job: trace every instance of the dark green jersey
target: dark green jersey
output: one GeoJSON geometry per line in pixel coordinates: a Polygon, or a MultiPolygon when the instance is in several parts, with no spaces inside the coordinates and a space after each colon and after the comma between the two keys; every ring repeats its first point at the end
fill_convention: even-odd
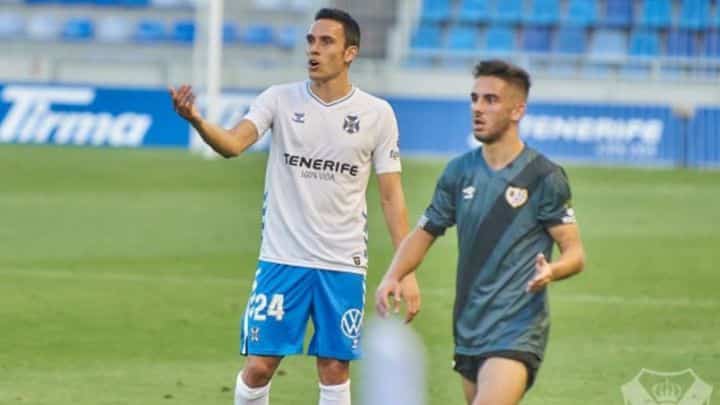
{"type": "Polygon", "coordinates": [[[552,226],[576,221],[570,205],[570,190],[564,171],[535,150],[526,146],[520,155],[506,167],[495,172],[486,164],[480,147],[451,161],[438,181],[432,201],[421,220],[422,228],[436,236],[442,235],[447,227],[457,225],[459,250],[454,315],[454,330],[456,354],[476,355],[503,350],[518,350],[532,352],[542,359],[549,330],[548,304],[546,290],[535,293],[526,293],[526,285],[535,275],[535,257],[541,252],[550,260],[553,242],[546,229],[552,226]]]}

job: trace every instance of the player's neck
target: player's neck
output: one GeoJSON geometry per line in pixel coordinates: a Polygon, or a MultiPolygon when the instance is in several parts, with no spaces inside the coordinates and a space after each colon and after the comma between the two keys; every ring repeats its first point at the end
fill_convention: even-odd
{"type": "Polygon", "coordinates": [[[314,95],[319,98],[324,102],[329,104],[346,96],[352,91],[352,84],[351,84],[347,73],[343,73],[331,79],[323,81],[315,80],[311,80],[310,88],[314,95]]]}
{"type": "Polygon", "coordinates": [[[495,171],[501,170],[518,157],[522,152],[524,148],[524,144],[516,133],[511,131],[495,142],[483,145],[482,150],[483,157],[490,168],[495,171]]]}

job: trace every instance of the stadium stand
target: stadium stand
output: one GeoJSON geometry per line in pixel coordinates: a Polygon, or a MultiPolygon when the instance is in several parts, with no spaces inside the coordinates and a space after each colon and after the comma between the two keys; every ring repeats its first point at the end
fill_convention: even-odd
{"type": "Polygon", "coordinates": [[[469,52],[476,51],[476,58],[491,52],[505,54],[519,62],[533,65],[539,64],[551,70],[556,66],[564,73],[568,64],[582,66],[584,71],[636,72],[641,71],[651,74],[651,65],[668,65],[684,70],[691,69],[694,60],[702,58],[712,75],[720,76],[718,60],[717,40],[720,29],[720,3],[716,0],[459,0],[423,0],[412,34],[407,57],[417,66],[452,66],[451,59],[467,60],[469,52]]]}
{"type": "MultiPolygon", "coordinates": [[[[394,60],[402,64],[427,68],[449,66],[459,66],[485,55],[502,55],[520,63],[542,67],[534,73],[562,74],[567,65],[583,67],[580,71],[591,71],[594,64],[618,72],[633,71],[651,71],[650,65],[670,66],[683,70],[692,70],[692,64],[702,59],[707,71],[720,77],[720,58],[717,45],[720,28],[720,0],[415,0],[405,23],[398,16],[405,4],[396,7],[396,1],[369,0],[361,3],[337,0],[327,3],[350,10],[364,26],[363,58],[388,58],[387,48],[400,49],[394,60]],[[397,41],[406,45],[389,47],[397,41]]],[[[28,41],[34,44],[62,41],[67,44],[113,43],[126,46],[119,48],[112,58],[137,58],[131,54],[133,44],[161,49],[189,47],[194,41],[196,32],[193,0],[0,0],[4,6],[0,16],[0,41],[28,41]]],[[[257,54],[264,49],[288,56],[302,54],[302,32],[317,3],[310,0],[250,0],[246,1],[226,1],[226,20],[223,30],[224,43],[229,48],[257,54]]],[[[84,48],[77,51],[96,55],[96,49],[84,48]]],[[[276,59],[279,65],[287,63],[287,59],[276,59]]]]}

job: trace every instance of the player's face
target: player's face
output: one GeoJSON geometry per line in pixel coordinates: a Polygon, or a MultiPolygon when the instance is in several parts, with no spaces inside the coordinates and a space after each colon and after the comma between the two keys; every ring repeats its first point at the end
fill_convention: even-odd
{"type": "Polygon", "coordinates": [[[475,81],[471,94],[471,105],[473,134],[477,140],[487,144],[494,143],[503,137],[513,125],[517,125],[524,114],[525,108],[525,98],[520,89],[499,78],[490,76],[480,76],[475,81]]]}
{"type": "Polygon", "coordinates": [[[325,81],[333,79],[348,69],[350,64],[356,55],[358,50],[356,46],[345,47],[345,37],[342,24],[334,20],[322,19],[314,22],[306,36],[306,51],[308,59],[308,71],[310,79],[320,81],[325,81]]]}

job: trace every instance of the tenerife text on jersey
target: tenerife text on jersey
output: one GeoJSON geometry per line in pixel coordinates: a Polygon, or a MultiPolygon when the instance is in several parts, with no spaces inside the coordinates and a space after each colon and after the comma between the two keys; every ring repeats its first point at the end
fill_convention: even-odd
{"type": "Polygon", "coordinates": [[[359,170],[359,166],[348,163],[326,159],[308,158],[303,156],[288,154],[290,153],[284,153],[284,160],[286,165],[315,170],[329,172],[344,174],[348,174],[354,177],[357,176],[359,170]]]}

